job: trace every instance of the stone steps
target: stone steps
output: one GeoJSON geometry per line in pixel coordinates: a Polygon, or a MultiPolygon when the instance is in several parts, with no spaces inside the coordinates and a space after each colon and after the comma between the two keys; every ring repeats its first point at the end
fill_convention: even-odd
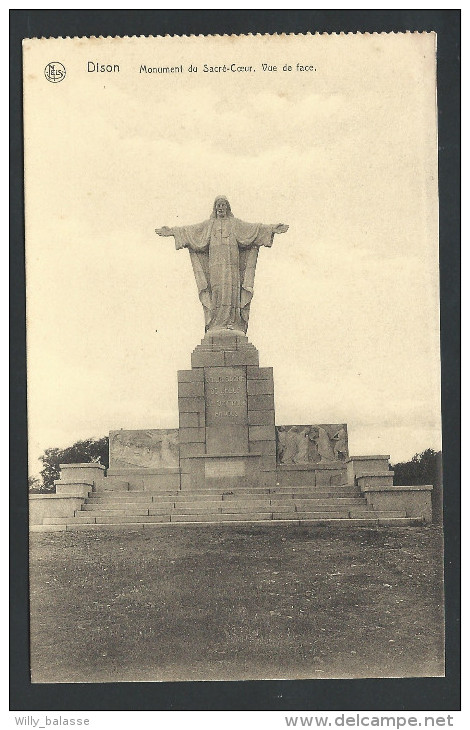
{"type": "Polygon", "coordinates": [[[144,503],[140,502],[132,503],[118,504],[111,502],[105,504],[85,503],[82,507],[82,511],[86,512],[105,511],[112,511],[116,513],[120,513],[147,514],[150,508],[171,510],[174,506],[174,502],[166,502],[149,503],[144,503]]]}
{"type": "Polygon", "coordinates": [[[120,526],[142,529],[148,526],[179,524],[279,524],[358,525],[399,524],[403,525],[420,524],[420,520],[409,520],[405,511],[375,511],[368,506],[358,487],[345,485],[341,487],[322,487],[302,486],[266,488],[238,488],[222,491],[220,487],[201,490],[187,489],[173,489],[142,491],[130,491],[122,490],[103,492],[92,492],[74,516],[67,517],[45,518],[41,528],[54,530],[63,529],[95,529],[120,526]]]}
{"type": "Polygon", "coordinates": [[[126,492],[90,493],[88,500],[95,502],[126,502],[168,500],[178,499],[189,500],[213,500],[215,495],[217,498],[258,497],[263,498],[276,495],[282,497],[296,496],[300,498],[304,496],[316,498],[360,497],[361,493],[359,488],[353,487],[324,488],[308,487],[278,487],[270,489],[234,489],[223,493],[220,489],[204,490],[169,490],[142,492],[132,491],[126,492]]]}
{"type": "Polygon", "coordinates": [[[129,491],[130,487],[130,483],[128,481],[117,479],[114,477],[105,477],[100,483],[100,490],[104,490],[105,492],[124,491],[129,491]]]}
{"type": "Polygon", "coordinates": [[[388,511],[378,512],[363,510],[339,511],[309,511],[303,510],[294,512],[278,511],[234,512],[192,513],[166,512],[161,514],[139,515],[122,515],[99,513],[79,513],[74,517],[65,517],[45,518],[44,525],[101,524],[126,524],[180,522],[209,522],[242,521],[255,522],[261,520],[265,521],[280,520],[296,521],[303,520],[322,520],[333,521],[337,520],[362,519],[369,520],[406,518],[406,511],[388,511]]]}
{"type": "Polygon", "coordinates": [[[101,505],[115,504],[118,505],[135,504],[178,503],[186,503],[190,502],[198,504],[203,504],[210,503],[214,501],[259,501],[276,500],[280,501],[295,500],[315,500],[327,502],[342,499],[354,500],[364,498],[360,492],[356,492],[349,494],[341,494],[337,495],[330,493],[296,492],[285,494],[272,493],[258,494],[249,493],[243,494],[224,494],[218,493],[203,495],[172,494],[157,496],[150,496],[145,499],[141,498],[137,498],[121,499],[117,500],[87,497],[86,504],[101,505]]]}
{"type": "Polygon", "coordinates": [[[366,518],[311,519],[313,518],[277,519],[248,519],[250,518],[227,520],[209,520],[206,515],[204,520],[197,520],[194,516],[191,521],[130,522],[126,523],[119,522],[113,523],[96,523],[70,522],[71,518],[53,518],[70,520],[66,522],[53,524],[33,525],[30,532],[71,531],[77,530],[90,531],[108,529],[112,530],[135,529],[139,530],[153,528],[198,525],[207,526],[211,525],[240,526],[272,526],[276,525],[291,526],[332,527],[347,527],[345,528],[386,526],[393,527],[410,527],[422,525],[422,520],[416,518],[398,517],[379,517],[372,514],[366,518]]]}
{"type": "Polygon", "coordinates": [[[366,499],[331,500],[327,501],[317,500],[269,500],[259,501],[237,500],[222,500],[207,502],[203,504],[194,502],[136,503],[115,504],[110,503],[106,505],[87,504],[83,505],[82,510],[77,514],[86,514],[91,513],[96,514],[107,513],[135,515],[155,514],[165,512],[197,513],[203,512],[240,512],[279,511],[301,511],[308,510],[336,511],[347,510],[351,508],[367,509],[366,499]]]}
{"type": "MultiPolygon", "coordinates": [[[[406,517],[406,513],[395,512],[385,513],[367,513],[366,517],[363,512],[358,514],[339,512],[298,512],[294,513],[278,512],[271,513],[249,513],[243,518],[248,521],[269,520],[297,521],[312,520],[327,520],[333,522],[339,519],[368,519],[372,516],[373,519],[386,518],[402,518],[406,517]]],[[[171,522],[220,522],[232,520],[240,520],[240,513],[210,514],[193,514],[189,515],[179,514],[171,515],[171,522]]]]}
{"type": "Polygon", "coordinates": [[[274,491],[282,493],[288,493],[292,491],[327,491],[337,493],[344,491],[361,491],[357,485],[345,484],[337,486],[325,485],[305,485],[301,484],[288,486],[280,485],[276,485],[271,487],[263,486],[233,486],[224,490],[219,486],[206,486],[202,488],[191,488],[187,487],[183,488],[176,487],[154,488],[143,490],[104,490],[98,489],[92,493],[95,497],[115,498],[126,497],[134,495],[157,495],[169,493],[202,494],[219,493],[222,491],[233,493],[269,493],[274,491]]]}

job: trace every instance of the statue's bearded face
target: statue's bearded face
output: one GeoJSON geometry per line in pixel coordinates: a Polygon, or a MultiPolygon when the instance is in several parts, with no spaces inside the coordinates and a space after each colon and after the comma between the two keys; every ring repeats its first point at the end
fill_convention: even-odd
{"type": "Polygon", "coordinates": [[[226,217],[227,211],[227,204],[225,200],[221,199],[216,201],[216,214],[218,218],[226,217]]]}

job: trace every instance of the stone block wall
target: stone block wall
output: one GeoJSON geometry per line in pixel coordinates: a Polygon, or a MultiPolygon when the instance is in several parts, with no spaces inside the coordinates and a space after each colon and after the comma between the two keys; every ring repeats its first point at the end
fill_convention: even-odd
{"type": "Polygon", "coordinates": [[[432,519],[432,509],[431,498],[433,487],[428,485],[393,486],[393,480],[394,472],[389,469],[389,455],[371,455],[369,456],[352,456],[347,463],[348,484],[359,486],[362,494],[366,497],[367,504],[377,511],[384,511],[405,510],[408,517],[420,519],[425,523],[430,523],[432,519]]]}
{"type": "Polygon", "coordinates": [[[260,368],[258,352],[243,334],[226,330],[221,332],[207,334],[191,356],[192,369],[178,372],[178,393],[181,483],[183,489],[219,485],[226,489],[240,485],[275,485],[276,445],[274,406],[274,388],[272,368],[260,368]]]}

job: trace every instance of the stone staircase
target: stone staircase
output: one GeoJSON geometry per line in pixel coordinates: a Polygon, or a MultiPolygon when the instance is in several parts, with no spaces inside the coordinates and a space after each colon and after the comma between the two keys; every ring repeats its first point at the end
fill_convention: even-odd
{"type": "Polygon", "coordinates": [[[126,527],[143,529],[154,526],[192,524],[208,525],[219,524],[292,524],[362,526],[409,526],[421,524],[420,520],[408,517],[406,511],[375,511],[368,505],[358,486],[277,486],[271,489],[245,486],[224,491],[219,487],[207,487],[203,489],[163,489],[144,491],[130,490],[127,482],[115,482],[112,489],[101,489],[89,493],[80,510],[76,510],[73,517],[45,517],[39,531],[54,530],[83,530],[126,527]]]}

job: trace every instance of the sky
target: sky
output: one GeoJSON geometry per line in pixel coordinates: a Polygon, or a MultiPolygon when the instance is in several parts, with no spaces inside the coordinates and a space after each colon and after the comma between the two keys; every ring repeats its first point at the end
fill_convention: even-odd
{"type": "Polygon", "coordinates": [[[28,408],[30,473],[39,472],[38,456],[48,447],[66,447],[78,439],[102,436],[115,429],[177,428],[177,369],[189,369],[191,352],[204,336],[204,320],[187,250],[175,251],[174,239],[157,237],[154,228],[195,223],[208,219],[216,195],[227,195],[235,216],[250,222],[289,223],[289,231],[259,253],[248,335],[260,354],[260,365],[274,367],[276,424],[348,423],[350,454],[390,454],[394,463],[430,447],[440,449],[438,213],[435,66],[434,34],[400,34],[31,40],[24,42],[28,408]],[[61,83],[48,83],[43,68],[54,58],[67,68],[61,83]],[[255,72],[203,72],[203,66],[231,64],[254,66],[255,72]],[[183,66],[183,74],[140,74],[140,66],[183,66]],[[119,74],[87,72],[88,62],[120,65],[119,74]],[[316,68],[308,73],[295,71],[298,62],[316,68]],[[262,63],[277,65],[278,71],[263,71],[262,63]],[[198,73],[188,73],[189,64],[198,65],[198,73]]]}

